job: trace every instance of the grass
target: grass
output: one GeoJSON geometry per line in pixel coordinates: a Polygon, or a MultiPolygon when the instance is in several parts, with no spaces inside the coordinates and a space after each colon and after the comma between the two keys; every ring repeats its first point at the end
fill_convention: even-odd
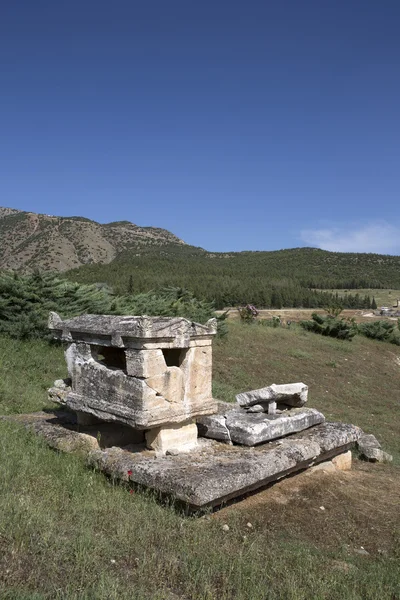
{"type": "MultiPolygon", "coordinates": [[[[78,456],[59,454],[47,448],[42,441],[8,422],[0,420],[0,598],[7,600],[215,600],[301,600],[305,599],[396,600],[400,598],[400,559],[398,498],[400,493],[399,466],[360,464],[351,473],[298,475],[219,512],[202,518],[186,518],[170,506],[159,505],[150,493],[135,493],[84,467],[78,456]],[[223,531],[222,524],[229,524],[229,531],[223,531]],[[359,554],[362,545],[369,554],[359,554]]],[[[232,401],[236,392],[276,382],[302,380],[310,385],[310,405],[322,409],[328,416],[354,422],[375,433],[389,452],[396,453],[400,417],[398,407],[400,366],[394,361],[399,352],[396,347],[361,338],[348,343],[329,340],[297,329],[285,330],[229,323],[229,338],[215,343],[215,388],[217,396],[232,401]],[[334,360],[336,368],[326,364],[334,360]]],[[[66,375],[62,349],[37,342],[20,343],[0,337],[0,409],[3,414],[41,409],[48,405],[45,391],[54,379],[66,375]]]]}
{"type": "Polygon", "coordinates": [[[374,297],[378,307],[383,306],[391,307],[395,305],[398,298],[400,298],[400,290],[382,289],[368,289],[350,289],[346,290],[342,289],[338,289],[328,290],[331,292],[345,298],[348,295],[354,295],[358,293],[360,297],[368,296],[372,299],[374,297]]]}

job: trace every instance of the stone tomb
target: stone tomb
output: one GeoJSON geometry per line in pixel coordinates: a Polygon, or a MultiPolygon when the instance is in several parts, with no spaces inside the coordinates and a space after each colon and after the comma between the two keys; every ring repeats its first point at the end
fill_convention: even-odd
{"type": "Polygon", "coordinates": [[[50,313],[49,326],[56,338],[67,342],[66,356],[70,382],[58,381],[49,392],[51,398],[76,412],[76,416],[70,411],[21,415],[13,418],[46,439],[47,443],[58,450],[84,453],[89,464],[117,479],[153,489],[183,502],[194,509],[213,507],[266,485],[289,474],[337,458],[339,466],[347,456],[346,469],[350,465],[348,451],[363,433],[356,426],[339,423],[326,423],[323,415],[315,409],[305,407],[309,388],[303,383],[275,385],[238,394],[236,404],[213,401],[211,389],[212,367],[211,344],[216,331],[215,318],[202,325],[180,318],[129,316],[85,315],[64,321],[55,313],[50,313]]]}
{"type": "Polygon", "coordinates": [[[122,424],[144,433],[148,448],[164,453],[169,450],[189,450],[197,445],[197,428],[194,418],[211,414],[217,411],[217,405],[212,396],[211,386],[212,374],[212,340],[216,333],[216,319],[211,319],[205,326],[181,318],[134,316],[84,315],[64,321],[55,313],[50,313],[49,326],[55,337],[68,343],[65,354],[72,387],[62,394],[55,394],[55,399],[76,412],[79,425],[88,426],[97,420],[122,424]]]}

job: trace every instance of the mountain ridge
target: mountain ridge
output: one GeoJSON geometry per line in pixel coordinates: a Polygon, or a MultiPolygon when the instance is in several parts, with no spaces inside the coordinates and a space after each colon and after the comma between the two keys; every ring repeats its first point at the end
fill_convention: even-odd
{"type": "Polygon", "coordinates": [[[24,211],[0,206],[0,268],[30,272],[37,269],[47,271],[52,270],[62,272],[91,263],[109,264],[121,251],[144,247],[149,245],[162,246],[168,244],[185,245],[183,241],[167,230],[154,227],[142,227],[128,221],[119,221],[103,224],[87,218],[78,216],[63,217],[24,211]]]}

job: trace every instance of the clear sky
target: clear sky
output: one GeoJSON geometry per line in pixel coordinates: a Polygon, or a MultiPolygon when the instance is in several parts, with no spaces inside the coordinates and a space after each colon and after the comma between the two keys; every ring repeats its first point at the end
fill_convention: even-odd
{"type": "Polygon", "coordinates": [[[56,215],[81,215],[103,222],[122,220],[167,228],[189,243],[213,250],[264,250],[313,245],[331,250],[400,253],[400,0],[149,0],[142,2],[135,0],[7,0],[0,4],[0,205],[56,215]]]}

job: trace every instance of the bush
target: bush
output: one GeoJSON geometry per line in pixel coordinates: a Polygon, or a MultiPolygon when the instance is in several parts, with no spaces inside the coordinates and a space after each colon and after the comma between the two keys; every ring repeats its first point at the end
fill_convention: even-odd
{"type": "MultiPolygon", "coordinates": [[[[181,316],[197,322],[203,323],[215,316],[213,303],[196,299],[190,291],[179,288],[168,288],[135,296],[113,296],[109,289],[95,284],[91,285],[74,283],[52,274],[41,275],[37,274],[22,276],[15,273],[1,273],[0,278],[0,332],[16,339],[41,338],[50,338],[47,326],[49,311],[55,311],[64,319],[85,313],[94,314],[130,314],[137,315],[146,314],[150,316],[181,316]]],[[[225,320],[226,314],[217,317],[219,335],[224,335],[227,330],[225,320]]]]}
{"type": "Polygon", "coordinates": [[[106,312],[110,305],[110,298],[108,293],[94,285],[83,285],[63,280],[52,274],[41,275],[37,274],[21,276],[16,273],[1,273],[0,278],[0,333],[4,333],[14,338],[23,339],[31,338],[48,337],[47,320],[50,311],[57,311],[64,317],[74,316],[86,312],[96,314],[106,312]]]}
{"type": "Polygon", "coordinates": [[[363,323],[358,326],[359,333],[369,338],[396,344],[396,345],[400,345],[400,341],[399,320],[397,323],[397,329],[396,327],[396,323],[392,323],[384,320],[367,323],[363,323]]]}
{"type": "Polygon", "coordinates": [[[305,329],[323,335],[345,340],[351,341],[358,331],[354,319],[339,318],[331,315],[323,316],[313,312],[312,316],[312,320],[300,321],[300,325],[305,329]]]}

